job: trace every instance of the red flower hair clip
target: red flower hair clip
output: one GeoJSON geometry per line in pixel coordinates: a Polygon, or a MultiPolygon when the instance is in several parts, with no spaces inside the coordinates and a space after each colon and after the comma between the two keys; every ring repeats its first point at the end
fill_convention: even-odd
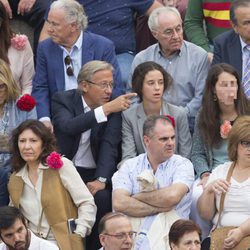
{"type": "Polygon", "coordinates": [[[175,128],[175,121],[174,117],[173,117],[169,115],[164,115],[172,124],[173,128],[175,128]]]}
{"type": "Polygon", "coordinates": [[[230,121],[225,120],[221,126],[220,127],[220,134],[223,139],[227,139],[229,133],[232,127],[230,121]]]}
{"type": "Polygon", "coordinates": [[[16,104],[19,109],[23,111],[27,111],[27,112],[32,110],[35,107],[36,103],[35,99],[31,96],[28,94],[26,94],[22,96],[17,100],[16,104]]]}
{"type": "Polygon", "coordinates": [[[61,154],[58,153],[54,151],[52,152],[51,152],[49,156],[46,159],[46,163],[50,168],[55,169],[59,169],[63,166],[63,162],[61,158],[61,154]]]}

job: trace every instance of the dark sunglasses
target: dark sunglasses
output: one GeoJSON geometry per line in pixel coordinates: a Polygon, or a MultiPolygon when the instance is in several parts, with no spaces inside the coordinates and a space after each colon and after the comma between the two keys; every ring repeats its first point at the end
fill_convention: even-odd
{"type": "Polygon", "coordinates": [[[68,55],[64,58],[64,62],[66,66],[66,72],[68,76],[73,76],[74,70],[72,66],[72,60],[70,56],[68,55]]]}

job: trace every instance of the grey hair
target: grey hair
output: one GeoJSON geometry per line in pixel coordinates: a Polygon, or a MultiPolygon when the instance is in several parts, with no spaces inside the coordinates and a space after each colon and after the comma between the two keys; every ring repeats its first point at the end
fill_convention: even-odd
{"type": "Polygon", "coordinates": [[[91,61],[83,65],[83,67],[81,68],[79,73],[77,79],[78,84],[82,82],[83,81],[91,81],[92,76],[98,71],[105,70],[110,70],[113,72],[114,69],[112,65],[111,64],[104,61],[94,60],[91,61]]]}
{"type": "Polygon", "coordinates": [[[237,19],[235,15],[235,10],[240,7],[249,7],[250,5],[250,0],[235,0],[234,2],[233,0],[230,8],[230,20],[231,20],[233,24],[237,25],[237,19]]]}
{"type": "Polygon", "coordinates": [[[79,29],[81,30],[85,30],[87,27],[88,23],[88,19],[83,7],[83,6],[76,1],[74,0],[57,0],[52,3],[50,7],[51,11],[53,9],[63,9],[65,12],[66,13],[65,20],[70,23],[75,22],[76,22],[79,29]]]}
{"type": "Polygon", "coordinates": [[[143,125],[143,136],[145,135],[149,137],[152,137],[154,133],[154,129],[156,125],[157,121],[161,121],[163,123],[168,123],[172,126],[173,126],[171,120],[167,117],[163,115],[149,115],[143,125]]]}
{"type": "Polygon", "coordinates": [[[159,27],[158,16],[163,13],[167,15],[169,13],[173,13],[181,20],[182,20],[180,14],[178,10],[174,7],[164,6],[166,7],[160,7],[152,11],[152,12],[149,17],[148,22],[148,26],[151,31],[154,31],[159,27]]]}

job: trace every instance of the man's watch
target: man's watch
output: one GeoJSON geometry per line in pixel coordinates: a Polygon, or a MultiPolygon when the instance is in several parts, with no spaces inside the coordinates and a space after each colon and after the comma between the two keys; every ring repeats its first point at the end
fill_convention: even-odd
{"type": "Polygon", "coordinates": [[[107,178],[101,177],[99,177],[96,179],[102,183],[105,183],[106,184],[107,182],[107,178]]]}

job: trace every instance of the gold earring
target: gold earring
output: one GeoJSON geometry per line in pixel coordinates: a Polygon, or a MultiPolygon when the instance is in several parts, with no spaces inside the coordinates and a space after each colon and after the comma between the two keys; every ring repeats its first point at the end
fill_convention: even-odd
{"type": "Polygon", "coordinates": [[[213,99],[215,102],[218,100],[216,94],[214,94],[213,99]]]}

